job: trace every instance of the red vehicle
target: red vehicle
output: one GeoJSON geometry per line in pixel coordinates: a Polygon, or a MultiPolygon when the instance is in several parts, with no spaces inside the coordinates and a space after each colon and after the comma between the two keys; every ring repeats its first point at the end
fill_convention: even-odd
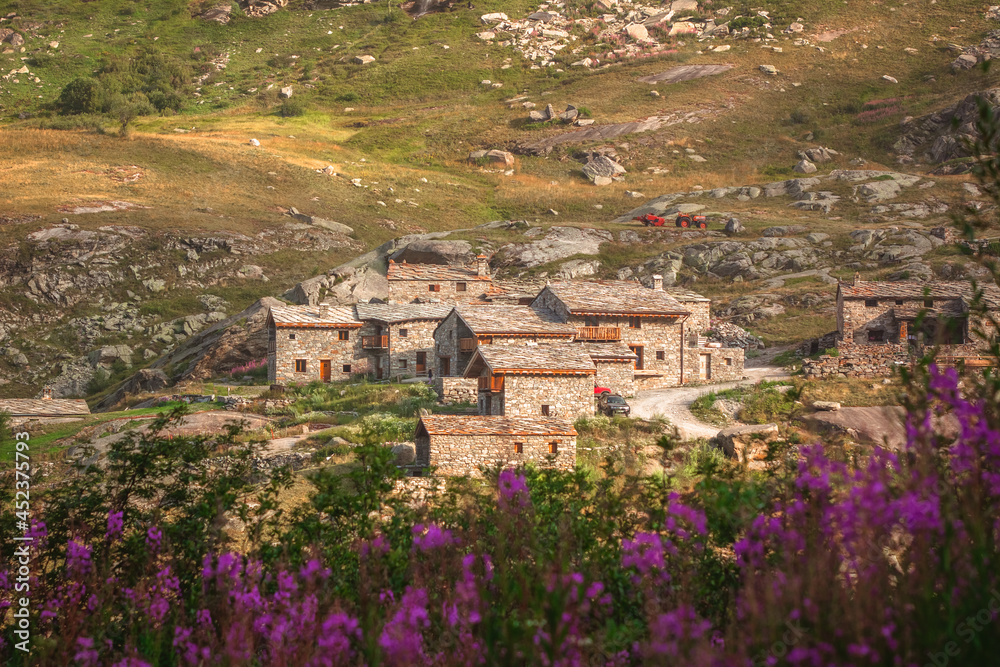
{"type": "Polygon", "coordinates": [[[707,221],[705,216],[682,214],[677,216],[675,223],[676,227],[683,228],[687,228],[692,227],[702,229],[707,229],[707,221]]]}
{"type": "Polygon", "coordinates": [[[641,216],[638,216],[634,219],[642,222],[644,226],[649,226],[660,227],[664,226],[666,222],[664,218],[648,213],[641,216]]]}
{"type": "Polygon", "coordinates": [[[609,388],[597,386],[595,384],[594,393],[595,396],[600,396],[607,395],[611,394],[611,390],[609,388]]]}

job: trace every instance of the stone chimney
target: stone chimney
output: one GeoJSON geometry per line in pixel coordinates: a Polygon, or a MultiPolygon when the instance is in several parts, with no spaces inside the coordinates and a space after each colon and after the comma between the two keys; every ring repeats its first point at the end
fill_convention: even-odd
{"type": "Polygon", "coordinates": [[[480,277],[489,277],[489,259],[483,254],[481,254],[476,257],[477,267],[477,275],[480,277]]]}
{"type": "Polygon", "coordinates": [[[45,386],[43,390],[42,397],[43,400],[52,400],[52,388],[49,386],[45,386]]]}
{"type": "Polygon", "coordinates": [[[328,302],[323,302],[319,304],[319,317],[324,320],[329,319],[331,314],[331,304],[328,302]]]}
{"type": "Polygon", "coordinates": [[[659,274],[655,274],[652,278],[653,278],[653,290],[663,291],[663,276],[659,274]]]}
{"type": "Polygon", "coordinates": [[[853,286],[857,286],[861,281],[860,272],[856,272],[853,279],[853,286]]]}

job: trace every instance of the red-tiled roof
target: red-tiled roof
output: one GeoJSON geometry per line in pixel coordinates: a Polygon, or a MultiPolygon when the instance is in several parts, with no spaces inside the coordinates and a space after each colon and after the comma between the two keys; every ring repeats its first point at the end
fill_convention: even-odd
{"type": "Polygon", "coordinates": [[[324,315],[320,314],[320,306],[298,305],[300,306],[272,306],[269,312],[277,327],[302,327],[335,328],[359,327],[363,324],[355,315],[354,308],[350,306],[332,306],[327,309],[324,315]]]}
{"type": "Polygon", "coordinates": [[[418,428],[418,433],[422,430],[430,435],[467,436],[486,435],[501,435],[576,436],[577,434],[571,422],[553,418],[485,416],[434,415],[422,416],[418,428]]]}
{"type": "Polygon", "coordinates": [[[475,335],[497,334],[552,334],[568,337],[575,335],[577,327],[560,321],[556,314],[546,309],[524,306],[502,305],[460,305],[456,307],[459,316],[475,335]]]}
{"type": "Polygon", "coordinates": [[[0,412],[6,412],[15,417],[26,417],[30,416],[47,417],[89,415],[90,411],[87,402],[81,399],[0,399],[0,412]]]}
{"type": "Polygon", "coordinates": [[[482,276],[478,275],[477,267],[458,267],[447,265],[396,263],[390,259],[387,274],[388,280],[445,281],[451,280],[460,281],[491,281],[490,275],[482,276]]]}
{"type": "Polygon", "coordinates": [[[645,287],[638,283],[622,281],[554,281],[544,288],[555,295],[572,314],[593,314],[600,313],[647,316],[686,315],[691,314],[679,301],[666,292],[645,287]]]}

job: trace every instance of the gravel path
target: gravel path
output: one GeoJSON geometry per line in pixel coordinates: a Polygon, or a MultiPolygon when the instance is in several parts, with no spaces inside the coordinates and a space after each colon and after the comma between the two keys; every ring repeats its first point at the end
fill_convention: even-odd
{"type": "Polygon", "coordinates": [[[771,365],[771,360],[784,349],[775,348],[755,359],[749,360],[744,374],[748,379],[742,381],[690,387],[681,387],[640,392],[630,403],[633,417],[649,419],[659,415],[667,418],[678,430],[682,440],[714,437],[721,429],[698,420],[690,410],[691,404],[698,398],[708,393],[756,383],[762,380],[775,380],[789,378],[789,373],[783,368],[771,365]]]}

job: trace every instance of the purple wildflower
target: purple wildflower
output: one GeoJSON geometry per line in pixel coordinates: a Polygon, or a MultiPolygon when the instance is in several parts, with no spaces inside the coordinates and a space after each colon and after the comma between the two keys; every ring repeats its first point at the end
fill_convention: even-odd
{"type": "Polygon", "coordinates": [[[119,511],[117,512],[110,512],[107,519],[106,540],[113,541],[123,533],[124,524],[123,523],[124,511],[119,511]]]}
{"type": "Polygon", "coordinates": [[[450,530],[443,529],[434,524],[425,525],[423,524],[416,524],[412,530],[414,536],[413,543],[414,550],[423,551],[425,552],[442,547],[449,546],[455,542],[450,530]]]}
{"type": "Polygon", "coordinates": [[[161,530],[155,526],[150,526],[147,530],[146,541],[146,545],[149,550],[154,553],[158,552],[162,545],[162,539],[163,535],[161,530]]]}
{"type": "Polygon", "coordinates": [[[407,588],[397,610],[392,617],[385,625],[379,639],[379,646],[388,665],[412,665],[418,657],[422,660],[424,656],[422,631],[430,625],[427,607],[428,597],[424,589],[407,588]]]}

